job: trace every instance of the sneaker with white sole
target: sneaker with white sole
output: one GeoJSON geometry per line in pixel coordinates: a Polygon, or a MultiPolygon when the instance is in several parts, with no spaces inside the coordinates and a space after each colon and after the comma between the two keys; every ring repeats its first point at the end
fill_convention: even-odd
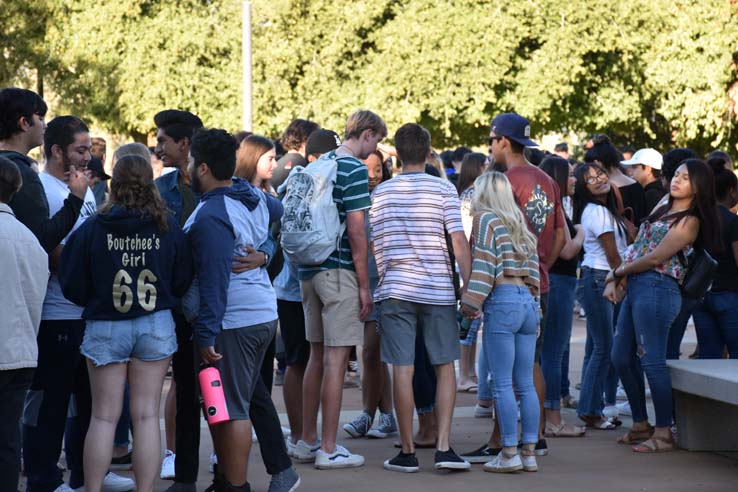
{"type": "Polygon", "coordinates": [[[211,452],[211,453],[209,461],[209,471],[212,475],[215,472],[215,468],[218,463],[218,460],[217,456],[215,452],[211,452]]]}
{"type": "Polygon", "coordinates": [[[457,455],[453,449],[450,448],[446,451],[436,450],[434,456],[435,463],[434,464],[435,469],[462,470],[468,470],[472,467],[469,462],[457,455]]]}
{"type": "Polygon", "coordinates": [[[366,435],[371,438],[386,438],[397,433],[398,428],[394,417],[392,413],[384,413],[380,412],[379,419],[377,427],[370,429],[366,435]]]}
{"type": "Polygon", "coordinates": [[[66,484],[67,483],[63,483],[53,490],[53,492],[75,492],[75,489],[73,489],[66,484]]]}
{"type": "Polygon", "coordinates": [[[172,451],[167,449],[165,453],[161,468],[160,478],[164,480],[173,480],[175,477],[175,459],[176,455],[172,451]]]}
{"type": "Polygon", "coordinates": [[[484,407],[476,403],[474,411],[474,418],[494,418],[494,407],[490,405],[489,407],[484,407]]]}
{"type": "Polygon", "coordinates": [[[528,455],[522,454],[521,459],[523,470],[527,472],[537,472],[538,468],[536,459],[535,455],[528,455]]]}
{"type": "Polygon", "coordinates": [[[287,453],[289,457],[293,457],[296,444],[293,444],[290,438],[286,438],[285,440],[286,450],[287,448],[287,453]]]}
{"type": "Polygon", "coordinates": [[[500,452],[494,459],[484,465],[484,471],[494,473],[511,473],[522,470],[523,466],[521,458],[519,454],[515,454],[514,456],[510,457],[505,456],[503,452],[500,452]]]}
{"type": "Polygon", "coordinates": [[[315,468],[320,469],[331,469],[350,468],[363,466],[365,461],[364,456],[350,453],[347,449],[340,445],[336,444],[335,449],[332,453],[328,453],[319,448],[317,451],[315,461],[315,468]]]}
{"type": "Polygon", "coordinates": [[[608,405],[610,406],[605,406],[602,411],[603,416],[608,419],[618,417],[619,415],[619,411],[616,405],[608,405]]]}
{"type": "Polygon", "coordinates": [[[114,474],[116,473],[109,472],[105,477],[103,483],[103,492],[129,492],[135,490],[135,482],[131,479],[114,474]]]}
{"type": "Polygon", "coordinates": [[[618,409],[619,414],[625,416],[632,416],[632,412],[629,401],[625,401],[616,405],[618,409]]]}
{"type": "Polygon", "coordinates": [[[619,400],[627,400],[627,395],[625,391],[623,386],[619,385],[617,388],[616,395],[616,399],[619,400]]]}
{"type": "Polygon", "coordinates": [[[299,440],[295,446],[292,457],[296,461],[300,463],[307,463],[314,462],[316,458],[316,455],[321,446],[319,438],[314,444],[309,444],[303,440],[299,440]]]}
{"type": "Polygon", "coordinates": [[[403,453],[401,450],[396,457],[386,460],[383,465],[384,469],[392,471],[395,471],[407,473],[414,473],[419,471],[419,464],[415,453],[403,453]]]}
{"type": "Polygon", "coordinates": [[[358,417],[351,422],[344,424],[343,427],[344,431],[348,433],[351,437],[356,438],[364,437],[372,427],[374,417],[363,411],[358,417]]]}
{"type": "Polygon", "coordinates": [[[290,467],[274,475],[272,475],[268,490],[268,492],[292,492],[296,491],[300,484],[301,480],[294,468],[290,467]]]}

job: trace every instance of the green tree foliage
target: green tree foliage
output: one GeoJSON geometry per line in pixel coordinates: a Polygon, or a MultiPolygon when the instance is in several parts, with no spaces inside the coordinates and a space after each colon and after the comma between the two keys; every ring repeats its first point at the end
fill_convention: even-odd
{"type": "MultiPolygon", "coordinates": [[[[308,117],[340,132],[348,113],[362,106],[380,112],[392,130],[407,121],[419,121],[431,130],[436,146],[482,143],[492,115],[513,109],[532,120],[534,133],[557,131],[585,133],[608,132],[619,142],[660,147],[689,145],[701,151],[720,146],[735,151],[738,140],[738,77],[738,2],[731,0],[531,0],[503,3],[487,0],[253,0],[254,130],[276,137],[294,117],[308,117]],[[728,92],[733,87],[733,107],[728,92]]],[[[18,36],[23,28],[0,33],[7,47],[0,59],[0,83],[24,66],[41,67],[48,87],[58,95],[62,108],[92,119],[112,131],[140,135],[152,130],[152,114],[165,107],[189,108],[202,116],[205,123],[239,130],[241,109],[241,0],[69,0],[17,2],[0,0],[13,5],[11,14],[0,10],[0,20],[23,18],[30,36],[18,36]]]]}

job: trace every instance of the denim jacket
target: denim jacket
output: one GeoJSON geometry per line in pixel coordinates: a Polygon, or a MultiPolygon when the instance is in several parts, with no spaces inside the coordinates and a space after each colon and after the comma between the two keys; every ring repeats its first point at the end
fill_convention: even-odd
{"type": "Polygon", "coordinates": [[[180,171],[176,168],[175,170],[161,176],[155,180],[155,184],[160,194],[167,205],[170,211],[178,222],[182,224],[182,207],[183,202],[181,193],[179,189],[179,177],[180,171]]]}

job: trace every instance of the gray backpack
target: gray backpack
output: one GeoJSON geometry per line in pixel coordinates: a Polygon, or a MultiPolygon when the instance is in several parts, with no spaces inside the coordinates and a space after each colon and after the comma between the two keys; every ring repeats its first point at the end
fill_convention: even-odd
{"type": "Polygon", "coordinates": [[[336,181],[338,161],[335,151],[330,151],[306,167],[298,166],[291,171],[285,183],[285,195],[283,199],[284,213],[281,222],[281,243],[286,259],[299,265],[320,265],[339,247],[341,238],[345,230],[345,224],[341,224],[336,204],[333,199],[333,192],[336,181]]]}

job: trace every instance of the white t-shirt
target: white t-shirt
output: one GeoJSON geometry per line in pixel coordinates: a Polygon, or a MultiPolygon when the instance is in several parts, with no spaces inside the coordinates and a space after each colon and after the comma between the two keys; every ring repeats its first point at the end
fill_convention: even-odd
{"type": "Polygon", "coordinates": [[[372,207],[369,212],[372,238],[379,277],[379,282],[373,298],[378,302],[390,298],[431,305],[454,305],[456,301],[445,233],[463,232],[459,200],[456,190],[450,182],[421,172],[413,173],[403,173],[377,186],[372,195],[372,207]]]}
{"type": "MultiPolygon", "coordinates": [[[[42,311],[42,320],[76,320],[81,319],[83,308],[69,301],[63,296],[57,276],[52,274],[49,281],[42,311]]],[[[43,171],[39,176],[45,192],[49,206],[50,216],[51,218],[62,208],[64,201],[70,193],[68,184],[43,171]]],[[[95,214],[97,209],[96,202],[92,191],[88,188],[85,195],[84,203],[81,209],[79,217],[70,234],[75,230],[89,217],[95,214]]],[[[69,234],[60,244],[65,244],[69,234]]]]}
{"type": "Polygon", "coordinates": [[[584,258],[581,265],[595,269],[606,270],[610,270],[604,248],[598,238],[602,235],[609,232],[614,232],[615,243],[621,258],[627,247],[627,239],[624,229],[620,228],[611,213],[604,206],[589,203],[582,213],[581,220],[581,224],[585,231],[584,252],[584,258]]]}

